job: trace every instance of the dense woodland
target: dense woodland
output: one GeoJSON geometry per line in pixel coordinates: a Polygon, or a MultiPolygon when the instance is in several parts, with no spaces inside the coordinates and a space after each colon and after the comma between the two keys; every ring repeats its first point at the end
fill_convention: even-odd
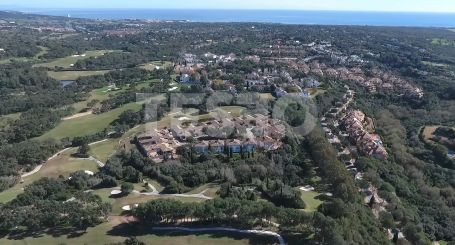
{"type": "MultiPolygon", "coordinates": [[[[272,220],[282,225],[279,229],[284,235],[297,234],[295,244],[390,244],[385,229],[400,228],[406,238],[397,243],[410,244],[429,244],[434,241],[455,242],[455,160],[447,158],[448,147],[426,144],[421,135],[422,128],[429,125],[442,125],[448,127],[437,132],[452,139],[455,120],[455,46],[436,44],[433,39],[455,40],[455,32],[436,28],[401,28],[257,24],[253,30],[250,24],[158,23],[140,25],[130,33],[118,35],[109,32],[115,30],[129,30],[137,22],[119,21],[102,22],[79,19],[72,20],[74,32],[66,36],[32,29],[33,25],[67,26],[66,19],[0,12],[0,19],[19,21],[12,27],[0,28],[0,47],[6,51],[0,53],[0,67],[0,116],[20,115],[7,120],[0,130],[0,190],[6,190],[20,182],[20,175],[32,169],[65,147],[79,147],[79,153],[87,156],[89,143],[111,137],[119,137],[135,126],[162,118],[170,109],[169,101],[155,102],[158,118],[150,118],[144,104],[140,111],[126,110],[100,133],[57,140],[36,139],[60,124],[63,117],[90,110],[97,114],[102,114],[136,101],[136,93],[163,93],[169,98],[169,84],[177,81],[182,74],[174,74],[173,66],[151,71],[139,67],[145,63],[157,60],[182,64],[181,55],[189,52],[201,55],[207,52],[218,54],[255,55],[269,46],[295,43],[330,42],[335,52],[358,56],[370,62],[361,65],[368,75],[378,68],[398,74],[424,89],[425,95],[422,100],[412,100],[400,95],[383,93],[372,94],[354,82],[318,77],[324,84],[325,93],[315,97],[316,110],[313,114],[321,118],[343,94],[343,86],[348,85],[356,91],[355,107],[374,119],[375,129],[383,139],[391,158],[383,161],[363,156],[358,159],[357,168],[365,174],[364,181],[356,181],[337,157],[337,153],[318,126],[306,137],[288,135],[283,141],[285,146],[275,151],[236,155],[195,154],[190,148],[179,148],[180,159],[157,164],[134,148],[120,150],[109,159],[101,170],[92,176],[81,172],[72,173],[71,179],[41,179],[28,186],[12,201],[0,205],[0,230],[7,234],[19,226],[28,232],[42,232],[47,229],[84,230],[105,221],[112,207],[85,190],[116,187],[132,192],[130,183],[141,183],[144,178],[156,179],[164,188],[163,193],[185,193],[204,184],[216,182],[220,185],[219,198],[201,203],[186,203],[170,200],[159,200],[143,204],[133,211],[140,224],[155,225],[161,223],[174,224],[182,220],[196,219],[200,224],[220,224],[246,228],[271,227],[264,220],[272,220]],[[358,190],[364,187],[371,182],[388,203],[387,209],[376,218],[358,190]],[[116,50],[100,57],[77,60],[71,67],[41,67],[36,65],[90,50],[116,50]],[[306,185],[317,185],[320,192],[330,192],[333,196],[319,196],[323,202],[314,213],[301,211],[307,207],[297,188],[306,185]],[[105,75],[82,76],[66,87],[50,76],[48,71],[106,71],[105,75]],[[86,101],[93,91],[113,84],[122,90],[101,101],[91,101],[83,111],[75,111],[73,104],[86,101]],[[147,86],[135,87],[145,80],[147,86]]],[[[217,81],[229,80],[240,94],[246,88],[244,76],[258,70],[287,68],[285,64],[237,60],[224,65],[214,65],[193,76],[202,80],[199,84],[180,87],[180,92],[209,94],[208,83],[215,77],[210,89],[225,90],[227,85],[217,81]]],[[[296,103],[287,108],[284,120],[292,126],[301,124],[305,119],[305,109],[296,103]]],[[[314,51],[301,51],[294,47],[290,57],[315,56],[329,65],[338,66],[342,64],[314,51]]],[[[273,101],[250,109],[271,110],[273,101]]],[[[300,70],[295,69],[290,72],[294,77],[306,77],[300,70]]],[[[286,54],[270,53],[271,58],[282,58],[286,54]]],[[[275,90],[271,85],[266,92],[275,90]]]]}

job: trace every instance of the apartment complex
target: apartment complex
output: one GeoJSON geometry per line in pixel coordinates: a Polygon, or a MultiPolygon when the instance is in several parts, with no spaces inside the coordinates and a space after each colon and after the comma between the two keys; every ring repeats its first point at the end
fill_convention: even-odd
{"type": "Polygon", "coordinates": [[[229,154],[252,153],[258,150],[269,151],[275,150],[281,147],[286,128],[284,124],[280,121],[261,114],[256,114],[215,120],[210,120],[205,122],[189,123],[185,123],[167,128],[155,129],[149,131],[136,137],[135,140],[141,152],[152,159],[156,162],[160,162],[170,159],[175,159],[179,157],[178,151],[181,146],[191,146],[194,151],[199,154],[209,153],[218,154],[229,154]]]}

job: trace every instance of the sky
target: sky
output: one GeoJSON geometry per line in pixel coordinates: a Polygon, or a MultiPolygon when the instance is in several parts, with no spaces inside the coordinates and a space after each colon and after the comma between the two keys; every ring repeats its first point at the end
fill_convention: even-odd
{"type": "Polygon", "coordinates": [[[350,11],[386,11],[409,12],[448,12],[455,13],[455,0],[315,0],[216,0],[0,0],[0,7],[3,6],[25,8],[140,8],[173,9],[269,9],[292,10],[327,10],[350,11]]]}

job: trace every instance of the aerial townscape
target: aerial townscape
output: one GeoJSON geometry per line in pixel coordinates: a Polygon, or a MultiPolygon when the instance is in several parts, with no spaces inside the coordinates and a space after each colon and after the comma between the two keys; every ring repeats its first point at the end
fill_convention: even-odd
{"type": "Polygon", "coordinates": [[[231,118],[224,118],[220,120],[212,120],[205,122],[201,122],[196,125],[191,123],[183,127],[177,125],[171,128],[157,129],[152,130],[136,137],[137,142],[140,150],[144,155],[150,157],[156,162],[161,162],[164,160],[177,158],[179,150],[183,146],[193,143],[190,147],[198,154],[206,154],[210,152],[216,154],[239,154],[253,156],[256,150],[272,151],[280,148],[282,144],[281,140],[285,135],[285,126],[277,120],[271,119],[264,115],[260,114],[231,118]]]}
{"type": "Polygon", "coordinates": [[[170,244],[183,245],[230,244],[234,245],[261,244],[455,244],[455,30],[448,28],[433,28],[327,25],[296,25],[265,23],[195,22],[183,20],[101,19],[62,17],[0,10],[0,244],[170,244]]]}

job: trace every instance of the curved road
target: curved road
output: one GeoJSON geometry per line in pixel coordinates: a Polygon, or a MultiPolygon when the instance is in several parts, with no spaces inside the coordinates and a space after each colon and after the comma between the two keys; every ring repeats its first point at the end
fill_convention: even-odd
{"type": "MultiPolygon", "coordinates": [[[[32,175],[38,172],[42,168],[45,163],[45,162],[37,166],[31,171],[27,173],[21,175],[21,178],[24,178],[32,175]]],[[[58,152],[46,160],[46,162],[51,160],[58,156],[62,153],[66,151],[71,148],[66,148],[58,152]]]]}
{"type": "MultiPolygon", "coordinates": [[[[68,147],[70,148],[66,148],[58,152],[49,158],[43,163],[35,167],[32,171],[25,173],[21,175],[21,178],[24,178],[32,175],[40,171],[44,164],[49,161],[55,158],[64,152],[72,148],[73,147],[68,147]]],[[[91,157],[85,160],[91,160],[96,162],[99,166],[100,167],[104,167],[104,163],[103,163],[97,159],[93,158],[95,157],[89,156],[91,157]]],[[[91,145],[89,146],[93,145],[107,141],[109,139],[106,139],[102,140],[88,144],[91,145]]]]}
{"type": "Polygon", "coordinates": [[[218,227],[200,228],[175,227],[153,227],[154,230],[167,231],[165,230],[174,231],[195,232],[212,232],[217,231],[228,232],[232,232],[248,234],[264,235],[277,237],[276,238],[278,239],[280,245],[286,245],[285,241],[281,235],[275,232],[270,231],[254,230],[243,230],[231,228],[218,227]]]}

